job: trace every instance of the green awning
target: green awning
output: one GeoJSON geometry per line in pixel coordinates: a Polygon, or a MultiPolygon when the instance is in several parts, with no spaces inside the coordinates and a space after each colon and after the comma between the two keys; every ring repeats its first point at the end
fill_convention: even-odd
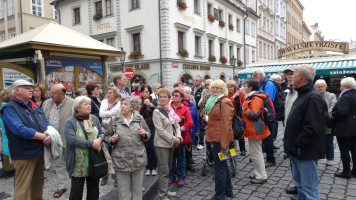
{"type": "Polygon", "coordinates": [[[341,61],[333,61],[323,62],[305,63],[289,64],[277,65],[269,66],[253,67],[249,67],[239,72],[238,77],[241,78],[248,78],[246,79],[252,78],[253,71],[257,69],[262,69],[266,74],[267,75],[271,75],[279,72],[283,72],[286,69],[291,66],[295,66],[303,64],[307,64],[312,66],[316,71],[316,75],[337,75],[356,74],[356,68],[355,64],[356,64],[355,60],[343,60],[341,61]]]}

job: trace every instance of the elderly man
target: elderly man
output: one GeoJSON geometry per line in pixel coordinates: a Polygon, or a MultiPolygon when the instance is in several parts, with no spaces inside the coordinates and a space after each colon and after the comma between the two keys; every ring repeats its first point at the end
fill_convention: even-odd
{"type": "MultiPolygon", "coordinates": [[[[263,139],[262,145],[263,149],[266,153],[266,162],[265,164],[266,168],[273,166],[277,165],[276,164],[274,153],[274,139],[277,133],[277,121],[275,121],[275,122],[269,125],[268,126],[269,129],[271,133],[267,138],[263,139]]],[[[266,78],[266,76],[263,70],[259,69],[258,69],[253,72],[253,79],[257,80],[259,82],[260,86],[259,90],[263,90],[268,95],[272,102],[274,102],[277,90],[277,89],[273,82],[271,78],[266,78]]]]}
{"type": "MultiPolygon", "coordinates": [[[[71,98],[66,96],[66,88],[61,84],[55,84],[51,89],[51,99],[46,100],[43,104],[43,109],[46,117],[53,126],[60,134],[62,140],[64,144],[63,147],[65,147],[65,140],[64,133],[65,121],[72,116],[73,110],[72,105],[73,107],[74,100],[71,98]]],[[[55,173],[55,177],[57,190],[55,191],[54,196],[56,198],[61,197],[66,190],[66,186],[69,182],[68,175],[66,168],[65,155],[65,151],[63,148],[63,153],[60,158],[54,161],[53,169],[55,173]]]]}
{"type": "Polygon", "coordinates": [[[320,199],[319,188],[319,182],[317,168],[317,160],[325,157],[325,127],[326,123],[325,118],[325,114],[327,111],[327,107],[325,102],[319,93],[313,88],[313,81],[315,74],[315,70],[309,65],[296,66],[293,78],[294,85],[298,93],[298,97],[294,102],[287,119],[284,141],[285,152],[289,154],[291,160],[293,180],[298,190],[298,199],[320,199]]]}
{"type": "Polygon", "coordinates": [[[11,158],[16,171],[15,182],[14,199],[42,199],[44,180],[44,176],[43,172],[44,166],[44,144],[48,146],[51,144],[51,139],[49,135],[44,134],[44,133],[50,125],[45,116],[41,108],[34,103],[31,99],[33,94],[33,84],[25,80],[18,80],[13,82],[14,92],[14,96],[12,100],[4,106],[0,112],[4,123],[6,132],[8,139],[11,158]]]}
{"type": "MultiPolygon", "coordinates": [[[[193,95],[196,103],[197,105],[201,97],[201,94],[204,88],[202,86],[202,79],[198,74],[194,80],[194,86],[193,86],[191,94],[193,95]]],[[[198,109],[199,111],[199,108],[198,109]]]]}
{"type": "Polygon", "coordinates": [[[130,96],[127,92],[125,88],[127,87],[127,82],[128,82],[124,74],[123,73],[119,73],[114,76],[113,81],[118,90],[118,91],[121,96],[121,98],[128,96],[130,96]]]}

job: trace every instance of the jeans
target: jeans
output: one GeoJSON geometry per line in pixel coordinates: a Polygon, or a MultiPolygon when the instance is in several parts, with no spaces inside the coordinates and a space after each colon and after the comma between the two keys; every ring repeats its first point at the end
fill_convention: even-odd
{"type": "Polygon", "coordinates": [[[329,160],[334,160],[334,146],[333,142],[334,140],[334,136],[330,134],[325,134],[325,138],[326,140],[325,144],[326,150],[326,159],[329,160]]]}
{"type": "Polygon", "coordinates": [[[87,200],[98,200],[99,198],[99,179],[95,179],[88,177],[71,177],[71,189],[70,193],[69,200],[82,200],[83,198],[83,194],[84,184],[86,181],[87,185],[87,200]]]}
{"type": "Polygon", "coordinates": [[[205,121],[201,120],[201,129],[200,131],[198,144],[203,145],[204,145],[205,127],[206,129],[207,123],[205,121]]]}
{"type": "Polygon", "coordinates": [[[157,159],[154,150],[154,144],[155,130],[154,126],[149,128],[151,129],[150,130],[151,136],[149,140],[145,142],[144,143],[146,149],[147,157],[147,164],[146,169],[149,170],[156,170],[157,166],[157,159]]]}
{"type": "Polygon", "coordinates": [[[262,146],[264,150],[266,153],[266,162],[275,163],[274,148],[274,141],[275,135],[277,131],[276,126],[277,122],[275,120],[275,122],[269,125],[268,127],[271,133],[267,138],[263,139],[262,146]]]}
{"type": "Polygon", "coordinates": [[[188,170],[192,169],[191,158],[192,160],[192,153],[193,147],[192,149],[192,144],[187,144],[186,147],[187,148],[185,153],[186,161],[186,169],[190,169],[188,170]]]}
{"type": "MultiPolygon", "coordinates": [[[[244,152],[242,151],[246,152],[245,142],[245,138],[242,137],[238,140],[240,152],[244,152]]],[[[237,150],[236,148],[235,150],[237,150]]]]}
{"type": "Polygon", "coordinates": [[[319,187],[319,182],[317,168],[317,160],[301,160],[297,158],[294,156],[290,155],[290,159],[292,167],[292,174],[294,183],[298,190],[298,200],[319,200],[320,198],[319,187]]]}
{"type": "Polygon", "coordinates": [[[233,190],[232,191],[232,186],[230,172],[229,168],[227,164],[227,161],[223,161],[221,162],[219,158],[218,153],[220,153],[220,143],[215,142],[211,144],[213,144],[214,157],[214,161],[215,181],[215,197],[219,200],[225,200],[225,194],[229,193],[232,194],[233,190]]]}
{"type": "Polygon", "coordinates": [[[182,148],[182,154],[178,157],[175,156],[173,157],[172,168],[169,174],[169,179],[173,181],[175,181],[177,176],[178,178],[178,180],[183,180],[184,182],[186,175],[186,160],[185,156],[186,148],[186,144],[180,144],[180,148],[182,148]]]}
{"type": "Polygon", "coordinates": [[[337,140],[340,152],[342,164],[343,164],[343,172],[348,173],[350,173],[350,161],[351,163],[350,156],[350,151],[351,153],[353,165],[353,169],[351,171],[352,174],[356,175],[356,166],[355,168],[356,162],[356,137],[343,137],[337,136],[337,140]]]}

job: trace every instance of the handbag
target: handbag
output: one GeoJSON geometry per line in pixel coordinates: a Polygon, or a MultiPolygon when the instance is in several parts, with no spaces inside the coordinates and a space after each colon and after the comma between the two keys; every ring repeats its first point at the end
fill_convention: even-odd
{"type": "MultiPolygon", "coordinates": [[[[107,175],[108,173],[108,164],[103,151],[98,152],[96,149],[89,148],[89,175],[91,178],[95,178],[98,179],[103,177],[107,175]]],[[[81,122],[79,123],[85,135],[86,140],[89,140],[88,137],[87,133],[84,128],[81,122]]]]}
{"type": "MultiPolygon", "coordinates": [[[[232,128],[234,136],[234,140],[239,140],[241,139],[243,134],[246,129],[246,124],[242,119],[242,118],[237,115],[239,114],[235,114],[233,117],[232,122],[232,128]]],[[[220,102],[220,113],[221,111],[221,100],[220,102]]]]}

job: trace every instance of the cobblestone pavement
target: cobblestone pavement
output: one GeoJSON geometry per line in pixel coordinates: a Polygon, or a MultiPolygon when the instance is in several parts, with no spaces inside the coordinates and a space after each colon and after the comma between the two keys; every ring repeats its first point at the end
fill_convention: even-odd
{"type": "MultiPolygon", "coordinates": [[[[245,157],[240,156],[236,158],[237,162],[237,173],[235,178],[232,178],[233,185],[234,197],[229,199],[249,199],[253,200],[258,199],[269,199],[274,200],[279,199],[283,200],[296,198],[296,195],[290,195],[285,193],[285,189],[291,185],[293,185],[290,167],[289,159],[283,160],[284,153],[281,147],[276,153],[276,166],[267,169],[268,178],[266,183],[262,185],[258,185],[250,184],[248,176],[253,173],[253,169],[252,164],[249,160],[249,152],[245,157]]],[[[214,175],[213,167],[208,167],[207,176],[202,176],[202,170],[205,154],[205,150],[194,150],[193,155],[195,162],[194,167],[197,171],[193,173],[188,172],[184,187],[171,186],[170,189],[177,192],[177,197],[170,197],[171,200],[181,199],[188,200],[210,199],[214,194],[214,175]]],[[[335,145],[335,164],[332,166],[326,166],[326,159],[320,160],[318,164],[318,171],[320,179],[320,189],[321,199],[327,199],[331,200],[338,199],[356,199],[356,179],[354,178],[348,180],[334,177],[333,173],[337,170],[342,169],[339,151],[337,145],[335,145]]],[[[0,179],[0,199],[13,199],[13,176],[9,176],[0,179]]],[[[113,180],[109,178],[108,184],[104,186],[100,186],[100,200],[113,200],[117,199],[117,189],[113,187],[113,180]]],[[[45,171],[45,180],[44,199],[54,199],[53,195],[55,187],[53,177],[53,172],[45,171]]],[[[67,192],[59,199],[69,199],[70,182],[68,182],[67,192]]],[[[277,138],[276,146],[282,147],[282,135],[277,138]]],[[[159,199],[156,195],[153,199],[159,199]]]]}

